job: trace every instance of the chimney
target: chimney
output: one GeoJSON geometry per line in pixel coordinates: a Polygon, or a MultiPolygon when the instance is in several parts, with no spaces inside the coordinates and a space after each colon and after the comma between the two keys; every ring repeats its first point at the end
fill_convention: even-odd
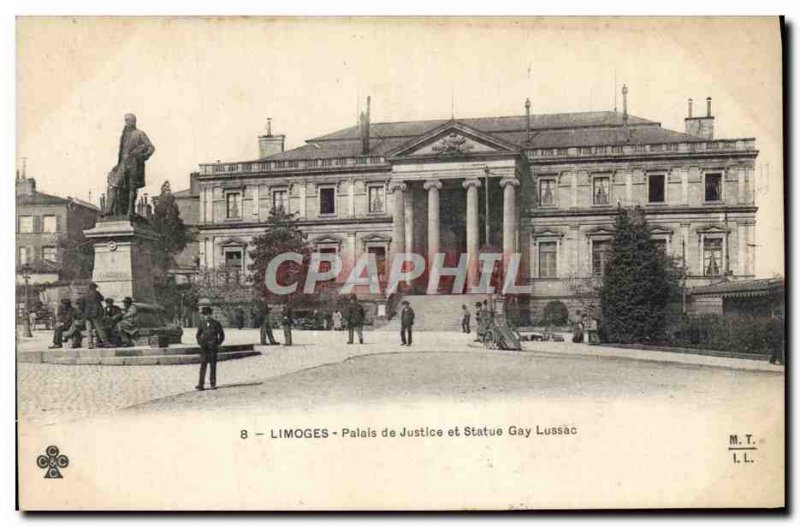
{"type": "Polygon", "coordinates": [[[627,99],[628,87],[624,84],[622,88],[623,102],[623,125],[627,127],[628,121],[627,99]]]}
{"type": "Polygon", "coordinates": [[[283,152],[285,143],[285,135],[273,135],[271,128],[271,118],[267,118],[267,134],[258,136],[259,148],[259,158],[265,158],[283,152]]]}
{"type": "Polygon", "coordinates": [[[362,148],[362,154],[365,155],[369,152],[370,144],[370,108],[371,98],[369,95],[367,98],[366,112],[362,112],[361,119],[361,126],[362,148]]]}
{"type": "Polygon", "coordinates": [[[713,140],[714,124],[714,118],[711,112],[711,97],[706,97],[707,109],[706,116],[702,116],[694,117],[692,111],[692,99],[689,99],[689,111],[688,116],[685,120],[685,130],[686,134],[702,138],[706,140],[713,140]]]}
{"type": "Polygon", "coordinates": [[[526,116],[526,142],[531,142],[531,118],[530,113],[531,103],[529,98],[526,98],[525,102],[526,116]]]}
{"type": "Polygon", "coordinates": [[[189,190],[192,195],[199,195],[200,191],[199,178],[199,172],[190,172],[190,185],[189,190]]]}
{"type": "Polygon", "coordinates": [[[35,179],[31,178],[26,178],[22,177],[16,180],[16,196],[33,196],[36,192],[36,184],[35,179]]]}

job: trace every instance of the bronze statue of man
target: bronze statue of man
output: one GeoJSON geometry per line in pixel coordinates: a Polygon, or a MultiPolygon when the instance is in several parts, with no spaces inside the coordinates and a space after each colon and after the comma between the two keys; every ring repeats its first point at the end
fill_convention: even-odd
{"type": "Polygon", "coordinates": [[[113,168],[108,177],[108,193],[105,214],[114,216],[125,215],[132,218],[135,216],[135,209],[138,190],[145,186],[145,162],[153,154],[155,149],[146,134],[142,131],[136,128],[136,116],[132,114],[126,114],[124,118],[125,124],[120,140],[118,155],[118,164],[113,168]]]}

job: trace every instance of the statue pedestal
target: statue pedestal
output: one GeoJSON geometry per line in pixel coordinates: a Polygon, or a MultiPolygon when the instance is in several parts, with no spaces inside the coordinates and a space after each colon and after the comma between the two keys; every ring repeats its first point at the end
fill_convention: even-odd
{"type": "Polygon", "coordinates": [[[125,218],[114,217],[99,220],[94,228],[84,231],[85,236],[94,243],[94,257],[93,280],[98,286],[99,292],[106,298],[113,298],[117,304],[121,304],[123,298],[130,295],[136,303],[156,304],[154,281],[157,270],[153,260],[153,247],[159,236],[145,224],[125,218]]]}

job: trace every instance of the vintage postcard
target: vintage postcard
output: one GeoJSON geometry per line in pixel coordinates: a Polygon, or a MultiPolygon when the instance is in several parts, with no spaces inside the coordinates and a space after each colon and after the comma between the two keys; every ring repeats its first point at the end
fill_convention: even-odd
{"type": "Polygon", "coordinates": [[[585,18],[19,17],[16,22],[16,332],[18,502],[21,510],[476,510],[779,508],[785,507],[785,318],[782,21],[778,18],[585,18]]]}

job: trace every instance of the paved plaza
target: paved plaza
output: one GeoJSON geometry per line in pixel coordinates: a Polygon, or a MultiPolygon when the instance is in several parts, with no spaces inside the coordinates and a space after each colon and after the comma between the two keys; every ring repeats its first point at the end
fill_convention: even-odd
{"type": "MultiPolygon", "coordinates": [[[[526,342],[522,353],[484,350],[467,335],[449,332],[418,332],[413,347],[401,347],[398,336],[390,332],[366,332],[366,344],[347,345],[345,332],[294,331],[294,346],[257,347],[263,355],[219,363],[219,390],[199,393],[193,389],[197,379],[197,365],[149,366],[80,366],[18,363],[18,419],[38,426],[105,414],[136,405],[136,410],[197,409],[235,407],[245,408],[250,404],[289,409],[362,401],[377,403],[433,397],[475,400],[519,396],[578,397],[700,396],[705,400],[726,401],[739,392],[758,392],[770,397],[783,388],[783,368],[756,361],[592,346],[567,342],[526,342]]],[[[257,329],[227,330],[227,343],[250,343],[259,341],[257,329]]],[[[46,347],[49,333],[37,331],[32,340],[20,340],[19,352],[46,347]]],[[[184,342],[194,336],[188,330],[184,342]]]]}

